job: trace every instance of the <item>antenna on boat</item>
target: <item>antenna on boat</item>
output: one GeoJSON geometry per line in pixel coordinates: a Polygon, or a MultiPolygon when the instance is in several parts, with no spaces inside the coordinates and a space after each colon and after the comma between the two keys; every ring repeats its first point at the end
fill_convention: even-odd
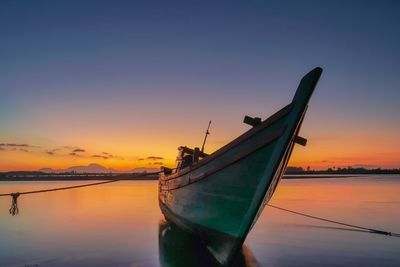
{"type": "Polygon", "coordinates": [[[209,129],[212,121],[210,119],[205,135],[204,140],[202,145],[201,152],[204,152],[204,148],[206,141],[208,135],[210,134],[209,129]]]}

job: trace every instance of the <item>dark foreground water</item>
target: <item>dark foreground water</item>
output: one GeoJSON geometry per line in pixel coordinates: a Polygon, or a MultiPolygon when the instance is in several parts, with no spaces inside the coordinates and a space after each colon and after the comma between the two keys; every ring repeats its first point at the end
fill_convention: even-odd
{"type": "MultiPolygon", "coordinates": [[[[127,181],[93,187],[24,196],[19,197],[19,216],[10,216],[8,212],[11,202],[10,198],[0,197],[0,266],[193,266],[200,265],[202,255],[184,233],[165,223],[158,207],[156,181],[127,181]]],[[[318,221],[266,207],[259,220],[247,238],[243,251],[238,257],[236,266],[400,266],[400,237],[392,237],[351,230],[347,228],[318,221]]],[[[309,179],[283,180],[270,203],[286,208],[349,223],[396,232],[400,232],[400,175],[391,176],[362,176],[355,178],[309,179]]],[[[31,190],[77,184],[77,182],[1,182],[0,193],[31,190]]]]}

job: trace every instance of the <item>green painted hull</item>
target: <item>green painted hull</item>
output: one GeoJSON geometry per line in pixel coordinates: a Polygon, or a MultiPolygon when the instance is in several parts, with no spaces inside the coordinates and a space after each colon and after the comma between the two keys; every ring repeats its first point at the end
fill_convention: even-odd
{"type": "Polygon", "coordinates": [[[219,263],[227,266],[233,257],[242,245],[249,231],[273,193],[284,172],[304,117],[308,102],[323,69],[316,68],[305,76],[302,80],[291,103],[283,109],[219,150],[192,166],[170,175],[161,175],[159,181],[159,197],[160,207],[166,218],[191,233],[199,236],[207,248],[219,263]]]}

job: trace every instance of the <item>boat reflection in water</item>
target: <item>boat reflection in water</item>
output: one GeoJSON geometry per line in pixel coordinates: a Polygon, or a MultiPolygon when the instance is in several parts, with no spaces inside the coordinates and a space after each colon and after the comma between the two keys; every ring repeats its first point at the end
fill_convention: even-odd
{"type": "MultiPolygon", "coordinates": [[[[161,220],[159,224],[159,255],[160,265],[163,267],[169,267],[206,266],[215,267],[222,266],[214,257],[199,238],[187,232],[170,222],[163,220],[161,220]]],[[[257,267],[259,265],[249,249],[244,245],[241,250],[238,251],[234,258],[231,266],[236,267],[257,267]]]]}

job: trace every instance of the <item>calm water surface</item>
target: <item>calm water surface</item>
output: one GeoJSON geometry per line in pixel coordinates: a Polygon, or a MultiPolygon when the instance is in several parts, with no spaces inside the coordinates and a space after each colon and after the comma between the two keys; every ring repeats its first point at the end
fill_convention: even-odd
{"type": "MultiPolygon", "coordinates": [[[[93,187],[31,195],[21,196],[18,201],[20,212],[18,216],[11,216],[7,213],[11,203],[11,198],[0,198],[0,266],[172,266],[188,266],[188,258],[196,260],[190,245],[179,231],[165,223],[158,206],[157,195],[157,181],[127,181],[93,187]],[[161,235],[167,230],[169,234],[161,235]]],[[[367,233],[348,229],[266,207],[259,220],[247,238],[243,252],[237,261],[237,266],[400,266],[400,238],[367,233]]],[[[396,232],[400,232],[400,174],[391,176],[362,176],[354,178],[283,180],[270,203],[278,206],[349,223],[396,232]]],[[[4,182],[0,183],[0,193],[41,189],[89,182],[4,182]]]]}

